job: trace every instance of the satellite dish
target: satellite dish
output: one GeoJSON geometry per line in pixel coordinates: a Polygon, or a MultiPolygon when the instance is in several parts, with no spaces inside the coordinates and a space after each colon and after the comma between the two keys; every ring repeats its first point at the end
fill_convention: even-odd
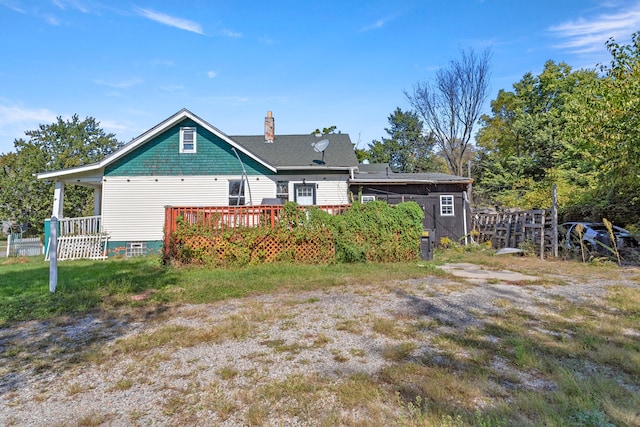
{"type": "Polygon", "coordinates": [[[327,139],[323,139],[323,140],[316,142],[315,142],[311,144],[315,151],[318,152],[324,152],[328,146],[329,144],[329,140],[327,139]]]}
{"type": "Polygon", "coordinates": [[[325,151],[329,144],[329,140],[328,139],[324,139],[317,142],[315,142],[311,144],[313,148],[316,152],[321,152],[322,154],[322,159],[321,164],[325,164],[324,157],[324,155],[325,151]]]}

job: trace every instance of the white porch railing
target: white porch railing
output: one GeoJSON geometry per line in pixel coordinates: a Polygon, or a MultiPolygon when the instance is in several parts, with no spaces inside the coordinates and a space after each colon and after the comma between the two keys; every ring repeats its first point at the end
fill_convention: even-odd
{"type": "MultiPolygon", "coordinates": [[[[62,218],[58,220],[58,229],[57,250],[58,260],[89,259],[105,259],[108,239],[109,235],[101,231],[101,216],[91,216],[89,217],[67,218],[62,218]]],[[[47,238],[47,242],[45,254],[45,260],[49,260],[50,237],[46,231],[47,238]]]]}
{"type": "Polygon", "coordinates": [[[62,218],[58,220],[59,224],[59,236],[76,235],[92,235],[100,233],[101,229],[100,225],[101,223],[101,216],[88,216],[90,217],[67,218],[62,218]]]}

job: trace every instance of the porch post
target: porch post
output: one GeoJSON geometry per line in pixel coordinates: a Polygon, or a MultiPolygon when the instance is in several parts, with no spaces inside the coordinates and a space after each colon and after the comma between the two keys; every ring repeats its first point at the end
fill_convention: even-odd
{"type": "Polygon", "coordinates": [[[93,216],[97,216],[101,215],[101,207],[102,189],[100,188],[94,188],[94,203],[93,216]]]}
{"type": "Polygon", "coordinates": [[[58,181],[56,181],[55,184],[53,204],[52,217],[59,218],[57,219],[63,218],[63,207],[64,195],[65,183],[58,181]]]}

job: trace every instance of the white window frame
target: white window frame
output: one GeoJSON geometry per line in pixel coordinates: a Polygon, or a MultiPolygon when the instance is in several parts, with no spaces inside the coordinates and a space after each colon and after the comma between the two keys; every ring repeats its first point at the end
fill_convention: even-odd
{"type": "Polygon", "coordinates": [[[283,204],[289,201],[289,181],[277,181],[276,184],[276,198],[280,199],[283,203],[283,204]]]}
{"type": "Polygon", "coordinates": [[[361,198],[361,203],[366,203],[377,200],[376,199],[376,196],[374,195],[362,195],[361,198]]]}
{"type": "Polygon", "coordinates": [[[228,198],[229,202],[229,206],[244,206],[246,202],[244,189],[245,185],[245,181],[241,179],[236,180],[229,180],[229,193],[228,198]],[[234,189],[237,185],[237,194],[234,194],[234,189]]]}
{"type": "Polygon", "coordinates": [[[455,199],[453,195],[440,195],[440,216],[455,216],[454,203],[455,199]]]}
{"type": "Polygon", "coordinates": [[[197,132],[195,127],[180,127],[180,153],[197,153],[197,132]],[[192,132],[193,137],[192,148],[185,148],[185,139],[184,137],[186,132],[192,132]]]}

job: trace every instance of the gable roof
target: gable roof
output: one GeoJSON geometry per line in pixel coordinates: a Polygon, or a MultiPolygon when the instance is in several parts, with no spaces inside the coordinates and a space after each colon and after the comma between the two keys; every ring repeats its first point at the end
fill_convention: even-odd
{"type": "Polygon", "coordinates": [[[317,138],[313,135],[276,135],[275,143],[264,143],[264,135],[231,137],[221,131],[185,108],[184,108],[134,139],[98,162],[68,169],[43,172],[36,174],[37,179],[51,179],[90,174],[95,176],[108,165],[112,163],[153,139],[175,125],[186,119],[192,120],[236,149],[274,172],[281,170],[291,170],[314,167],[326,169],[352,169],[357,166],[357,160],[348,135],[344,134],[325,135],[321,138],[317,138]],[[325,153],[325,163],[321,165],[322,154],[314,151],[310,143],[322,139],[329,139],[330,143],[325,153]]]}
{"type": "Polygon", "coordinates": [[[240,145],[264,161],[274,166],[279,170],[306,169],[310,168],[327,169],[352,169],[358,166],[358,163],[353,146],[347,134],[329,134],[318,137],[312,134],[292,135],[276,135],[273,143],[264,143],[264,136],[232,136],[231,138],[240,145]],[[329,143],[324,153],[324,163],[322,163],[323,154],[314,150],[312,144],[326,139],[329,143]]]}

